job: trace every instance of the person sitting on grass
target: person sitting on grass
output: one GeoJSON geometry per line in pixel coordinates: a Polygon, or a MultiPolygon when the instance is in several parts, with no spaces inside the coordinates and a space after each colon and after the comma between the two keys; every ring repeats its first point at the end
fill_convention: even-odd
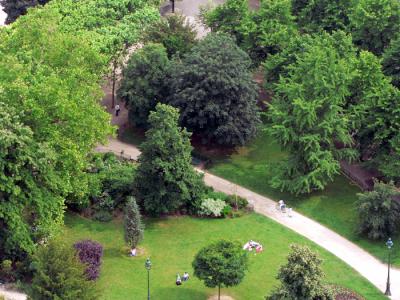
{"type": "Polygon", "coordinates": [[[132,248],[130,252],[130,256],[133,257],[137,256],[136,255],[136,251],[137,252],[136,248],[132,248]]]}
{"type": "Polygon", "coordinates": [[[182,284],[182,282],[181,278],[179,274],[177,274],[176,283],[177,287],[178,286],[182,284]]]}
{"type": "Polygon", "coordinates": [[[186,272],[184,272],[183,277],[182,276],[183,281],[188,281],[189,279],[189,274],[186,272]]]}

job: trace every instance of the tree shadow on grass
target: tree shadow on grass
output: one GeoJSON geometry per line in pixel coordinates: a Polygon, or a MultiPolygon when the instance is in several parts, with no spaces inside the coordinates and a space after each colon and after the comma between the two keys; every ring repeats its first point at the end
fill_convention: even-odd
{"type": "Polygon", "coordinates": [[[153,291],[152,295],[156,299],[160,299],[160,300],[164,299],[185,300],[203,300],[207,299],[207,293],[191,289],[190,284],[190,280],[188,283],[184,283],[188,286],[183,285],[181,286],[173,286],[166,288],[159,288],[153,291]]]}

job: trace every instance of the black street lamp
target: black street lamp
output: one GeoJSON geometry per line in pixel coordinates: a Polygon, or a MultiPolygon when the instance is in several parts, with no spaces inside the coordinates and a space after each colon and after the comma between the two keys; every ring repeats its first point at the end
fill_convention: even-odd
{"type": "Polygon", "coordinates": [[[145,263],[145,267],[147,270],[148,278],[147,276],[148,282],[148,295],[147,299],[150,300],[150,275],[151,263],[150,258],[147,258],[146,262],[145,263]]]}
{"type": "Polygon", "coordinates": [[[387,248],[388,246],[388,268],[387,283],[386,288],[385,295],[390,296],[391,296],[390,285],[390,274],[391,254],[391,250],[393,246],[393,242],[390,237],[386,243],[387,248]]]}

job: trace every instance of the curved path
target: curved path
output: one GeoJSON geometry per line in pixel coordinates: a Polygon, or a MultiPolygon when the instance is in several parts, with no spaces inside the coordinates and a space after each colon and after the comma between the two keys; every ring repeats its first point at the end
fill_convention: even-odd
{"type": "Polygon", "coordinates": [[[27,298],[27,296],[25,294],[7,289],[6,289],[0,285],[0,295],[4,296],[6,300],[26,300],[27,298]]]}

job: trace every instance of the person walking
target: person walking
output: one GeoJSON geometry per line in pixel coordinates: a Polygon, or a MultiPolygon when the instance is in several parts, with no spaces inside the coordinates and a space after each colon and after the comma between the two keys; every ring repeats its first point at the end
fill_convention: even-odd
{"type": "Polygon", "coordinates": [[[115,110],[116,116],[119,116],[120,108],[119,104],[118,103],[115,107],[115,110]]]}

